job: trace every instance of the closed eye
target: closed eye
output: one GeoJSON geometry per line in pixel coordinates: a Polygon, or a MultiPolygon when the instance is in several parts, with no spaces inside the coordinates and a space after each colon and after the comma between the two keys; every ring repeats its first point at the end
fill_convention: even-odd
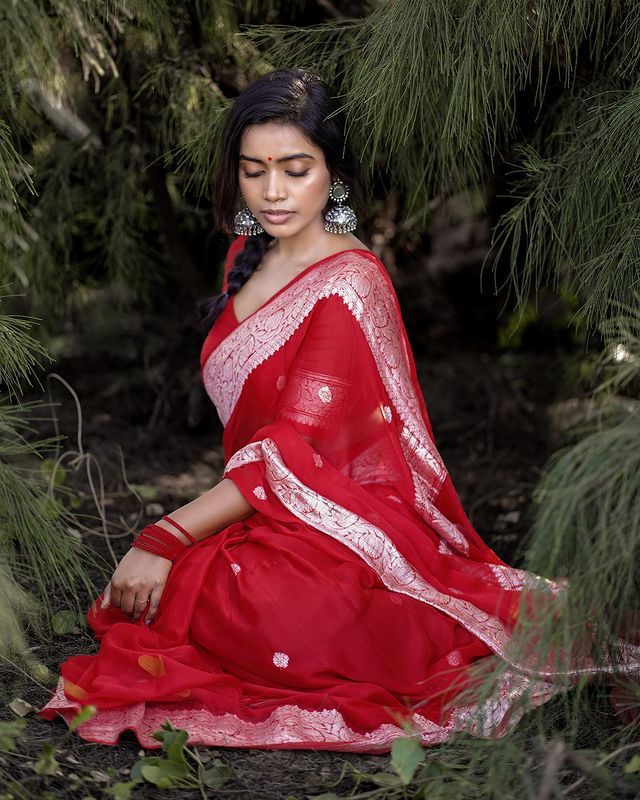
{"type": "MultiPolygon", "coordinates": [[[[291,177],[303,177],[308,174],[309,170],[307,170],[301,173],[286,172],[287,175],[291,177]]],[[[263,172],[259,172],[255,173],[245,173],[245,178],[252,178],[260,176],[263,172]]]]}

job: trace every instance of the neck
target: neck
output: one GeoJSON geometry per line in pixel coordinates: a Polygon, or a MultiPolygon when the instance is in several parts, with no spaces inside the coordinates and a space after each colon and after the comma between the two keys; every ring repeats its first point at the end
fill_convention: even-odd
{"type": "Polygon", "coordinates": [[[320,215],[317,220],[311,223],[295,235],[287,237],[276,237],[269,247],[269,251],[273,252],[279,262],[295,267],[303,268],[324,255],[331,248],[339,249],[343,235],[325,232],[323,219],[320,215]]]}

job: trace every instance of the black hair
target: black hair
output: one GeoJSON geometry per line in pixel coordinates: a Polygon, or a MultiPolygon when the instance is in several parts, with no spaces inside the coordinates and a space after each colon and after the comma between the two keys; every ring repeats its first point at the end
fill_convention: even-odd
{"type": "MultiPolygon", "coordinates": [[[[358,192],[354,164],[345,139],[344,115],[337,108],[328,86],[318,75],[302,69],[278,69],[261,76],[244,89],[232,104],[225,119],[213,174],[213,214],[214,226],[229,234],[234,233],[235,206],[239,194],[238,171],[241,137],[247,126],[272,122],[294,125],[315,145],[323,151],[327,166],[333,178],[338,178],[350,188],[350,204],[358,192]]],[[[228,275],[228,292],[217,295],[205,301],[201,307],[203,328],[208,329],[221,313],[231,295],[236,293],[249,278],[260,262],[270,242],[275,238],[265,231],[248,237],[241,252],[237,255],[228,275]]]]}

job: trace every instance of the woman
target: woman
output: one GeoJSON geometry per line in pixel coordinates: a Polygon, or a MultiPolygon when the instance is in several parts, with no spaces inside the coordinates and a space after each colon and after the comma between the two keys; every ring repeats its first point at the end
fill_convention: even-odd
{"type": "MultiPolygon", "coordinates": [[[[214,193],[218,228],[240,232],[228,252],[222,293],[209,304],[210,331],[202,349],[202,378],[224,425],[225,470],[222,480],[206,493],[144,530],[123,558],[87,619],[102,644],[97,656],[78,655],[63,662],[57,692],[38,714],[49,719],[60,713],[68,722],[82,705],[94,704],[99,712],[77,729],[86,740],[115,745],[122,730],[131,729],[145,748],[161,746],[152,736],[166,718],[189,733],[189,744],[267,748],[312,748],[385,753],[407,723],[419,732],[424,745],[441,742],[463,726],[480,736],[503,736],[527,708],[546,701],[563,687],[549,665],[508,655],[525,589],[543,608],[561,599],[563,586],[508,567],[479,537],[465,514],[434,442],[395,292],[383,264],[354,234],[353,211],[343,203],[354,182],[339,114],[335,114],[327,88],[315,75],[293,69],[268,73],[248,87],[234,103],[225,124],[214,193]],[[490,699],[469,701],[476,668],[505,665],[490,699]],[[232,216],[238,187],[247,207],[232,216]]],[[[593,668],[584,656],[579,669],[593,668]]]]}

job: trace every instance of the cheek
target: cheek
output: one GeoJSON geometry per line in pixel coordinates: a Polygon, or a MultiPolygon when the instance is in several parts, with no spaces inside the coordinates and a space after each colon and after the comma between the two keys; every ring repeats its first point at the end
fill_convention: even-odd
{"type": "Polygon", "coordinates": [[[308,181],[305,186],[305,200],[307,204],[316,207],[324,208],[327,202],[330,184],[326,176],[320,174],[312,177],[310,176],[308,181]]]}

